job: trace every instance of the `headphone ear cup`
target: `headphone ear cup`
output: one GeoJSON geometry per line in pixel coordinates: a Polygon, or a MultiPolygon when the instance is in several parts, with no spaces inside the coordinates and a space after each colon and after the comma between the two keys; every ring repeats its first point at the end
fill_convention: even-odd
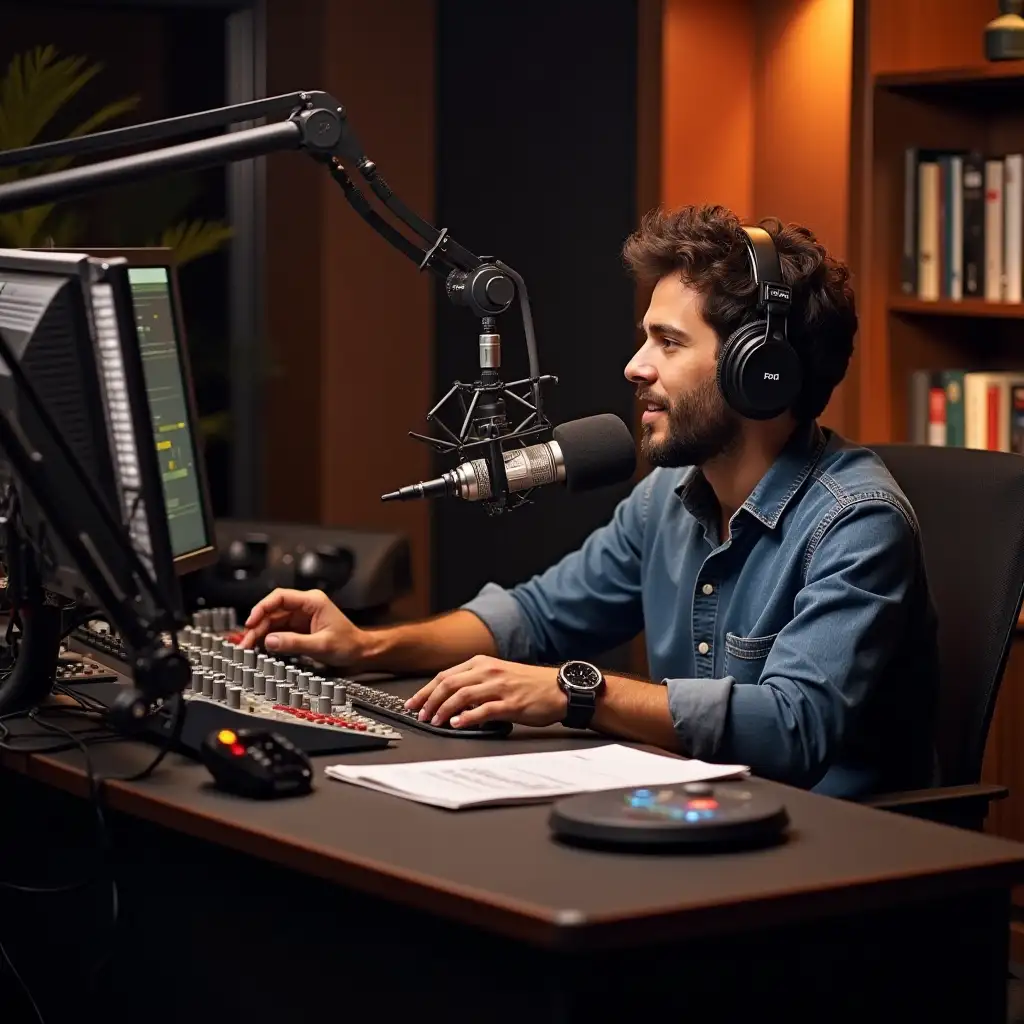
{"type": "Polygon", "coordinates": [[[719,390],[730,407],[746,418],[758,420],[773,418],[787,410],[799,395],[802,383],[802,369],[798,355],[785,339],[779,336],[766,339],[767,321],[759,320],[741,326],[728,337],[720,354],[715,375],[719,390]]]}

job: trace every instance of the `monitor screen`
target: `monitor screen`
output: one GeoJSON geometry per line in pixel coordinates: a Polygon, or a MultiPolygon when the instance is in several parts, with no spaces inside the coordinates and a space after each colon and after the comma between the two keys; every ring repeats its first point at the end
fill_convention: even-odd
{"type": "Polygon", "coordinates": [[[187,385],[179,356],[179,340],[177,336],[169,270],[167,266],[130,266],[128,272],[154,434],[161,474],[173,556],[179,558],[208,547],[207,527],[195,444],[192,434],[187,385]]]}

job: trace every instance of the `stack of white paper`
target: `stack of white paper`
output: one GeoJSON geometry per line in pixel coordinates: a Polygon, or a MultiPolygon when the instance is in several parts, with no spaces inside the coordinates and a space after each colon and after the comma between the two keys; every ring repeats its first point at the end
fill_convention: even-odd
{"type": "Polygon", "coordinates": [[[324,769],[331,778],[448,809],[544,801],[575,793],[642,786],[673,785],[743,776],[750,770],[743,765],[722,765],[658,755],[616,743],[579,749],[383,765],[337,764],[324,769]]]}

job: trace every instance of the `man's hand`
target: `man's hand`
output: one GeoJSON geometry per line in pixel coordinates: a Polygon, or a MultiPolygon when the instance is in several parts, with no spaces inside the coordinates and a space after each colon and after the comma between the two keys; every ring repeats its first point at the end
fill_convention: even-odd
{"type": "Polygon", "coordinates": [[[488,656],[479,655],[441,672],[405,703],[408,708],[419,711],[418,718],[438,725],[450,720],[452,727],[476,727],[486,721],[504,721],[533,726],[544,726],[564,721],[567,709],[567,697],[557,684],[557,668],[527,665],[504,661],[488,656]]]}
{"type": "Polygon", "coordinates": [[[246,631],[241,644],[244,648],[254,647],[262,638],[267,651],[285,654],[306,654],[325,663],[340,666],[350,666],[358,660],[365,646],[365,635],[319,590],[305,591],[277,588],[253,608],[245,624],[246,631]]]}

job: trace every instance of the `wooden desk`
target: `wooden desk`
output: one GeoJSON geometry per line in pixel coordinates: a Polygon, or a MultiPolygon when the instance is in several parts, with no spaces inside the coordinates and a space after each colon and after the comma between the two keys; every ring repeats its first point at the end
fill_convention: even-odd
{"type": "MultiPolygon", "coordinates": [[[[582,851],[551,841],[545,806],[449,812],[320,778],[311,797],[268,804],[244,801],[210,788],[204,768],[173,756],[146,782],[107,784],[122,906],[117,938],[119,974],[110,984],[133,1020],[206,1020],[225,1012],[297,1023],[358,1006],[389,1021],[413,1012],[448,1022],[534,1020],[674,1019],[745,1020],[924,1020],[931,1013],[971,1022],[1004,1021],[1009,890],[1024,878],[1024,846],[779,787],[793,823],[788,843],[768,850],[712,855],[644,855],[582,851]]],[[[18,809],[23,840],[78,815],[85,849],[92,843],[91,820],[82,797],[86,789],[80,753],[3,757],[0,806],[18,809]]],[[[544,749],[594,742],[559,731],[520,730],[508,741],[449,740],[410,730],[396,748],[349,756],[382,762],[544,749]]],[[[54,936],[75,934],[57,897],[19,896],[17,902],[48,946],[19,949],[22,968],[39,982],[70,954],[54,936]]],[[[152,747],[126,742],[94,749],[94,768],[105,776],[135,772],[152,757],[152,747]]],[[[87,961],[78,938],[71,960],[87,961]]],[[[316,759],[318,768],[342,757],[316,759]]]]}

